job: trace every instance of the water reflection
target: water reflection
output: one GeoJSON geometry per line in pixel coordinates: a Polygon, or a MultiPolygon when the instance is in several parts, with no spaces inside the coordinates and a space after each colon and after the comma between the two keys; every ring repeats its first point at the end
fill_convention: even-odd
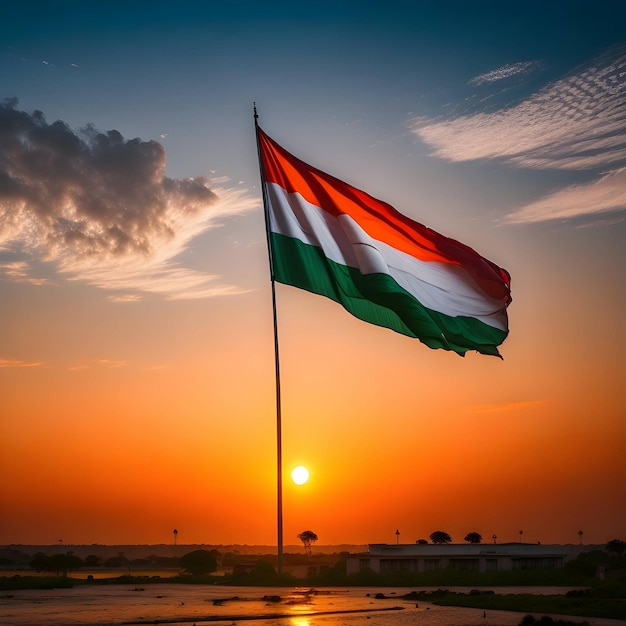
{"type": "MultiPolygon", "coordinates": [[[[388,588],[325,588],[314,590],[272,588],[161,584],[157,583],[138,588],[133,585],[85,585],[70,589],[42,590],[16,590],[0,596],[0,623],[15,626],[105,626],[129,624],[143,625],[151,623],[171,624],[204,623],[214,622],[255,626],[373,626],[479,626],[518,626],[524,614],[504,611],[488,611],[486,617],[480,609],[437,606],[424,602],[407,601],[402,595],[414,589],[388,588]],[[385,599],[377,599],[378,592],[385,599]]],[[[564,590],[556,588],[499,588],[500,593],[558,593],[564,590]]],[[[622,622],[595,618],[593,624],[611,626],[622,622]]],[[[455,590],[469,592],[469,588],[455,590]]]]}

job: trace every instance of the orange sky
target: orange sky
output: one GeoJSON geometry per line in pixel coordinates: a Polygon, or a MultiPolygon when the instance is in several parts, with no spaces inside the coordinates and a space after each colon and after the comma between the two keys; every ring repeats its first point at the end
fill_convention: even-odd
{"type": "MultiPolygon", "coordinates": [[[[588,542],[604,542],[623,533],[626,505],[617,492],[625,474],[622,376],[619,350],[597,350],[603,334],[578,334],[596,317],[593,310],[538,310],[536,304],[549,296],[563,303],[577,290],[602,297],[607,287],[581,272],[568,282],[555,280],[560,263],[528,262],[509,251],[514,282],[510,337],[502,347],[504,361],[469,353],[464,359],[355,320],[330,301],[278,285],[283,400],[284,542],[293,543],[298,532],[311,527],[324,543],[394,542],[396,527],[409,543],[442,528],[459,541],[470,530],[515,541],[521,529],[527,541],[575,542],[580,528],[588,542]],[[297,463],[309,467],[312,479],[299,488],[287,476],[297,463]]],[[[275,432],[271,305],[261,266],[258,291],[229,298],[171,304],[157,310],[154,302],[131,303],[118,316],[119,304],[106,302],[95,289],[78,290],[72,284],[41,287],[15,285],[1,321],[15,350],[21,346],[25,363],[42,359],[43,365],[2,368],[3,440],[1,501],[10,514],[1,516],[0,543],[24,543],[167,543],[176,527],[181,543],[275,543],[275,432]],[[70,318],[65,307],[37,307],[32,293],[73,302],[70,318]]],[[[618,309],[605,311],[606,327],[619,327],[618,309]]],[[[262,267],[263,242],[254,251],[262,267]]]]}
{"type": "Polygon", "coordinates": [[[318,533],[320,544],[390,542],[413,542],[441,529],[460,542],[470,530],[505,541],[556,542],[601,543],[626,536],[626,395],[624,353],[626,204],[624,19],[607,20],[600,1],[582,11],[502,5],[496,17],[478,3],[459,3],[454,14],[432,3],[346,3],[292,2],[242,11],[229,4],[133,3],[42,7],[35,24],[28,9],[14,3],[0,25],[0,127],[0,178],[0,544],[92,544],[169,543],[176,527],[180,544],[276,544],[275,398],[271,299],[252,111],[256,100],[265,132],[299,158],[391,204],[411,218],[466,244],[511,273],[510,335],[500,349],[505,360],[469,353],[465,359],[354,319],[333,302],[281,285],[277,287],[283,395],[284,542],[292,545],[306,528],[318,533]],[[293,486],[288,473],[299,463],[309,468],[312,477],[304,487],[293,486]]]}

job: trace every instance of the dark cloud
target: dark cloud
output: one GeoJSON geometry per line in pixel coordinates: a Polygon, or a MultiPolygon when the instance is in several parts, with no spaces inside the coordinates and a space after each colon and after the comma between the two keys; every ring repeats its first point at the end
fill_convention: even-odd
{"type": "Polygon", "coordinates": [[[175,236],[171,210],[173,203],[185,213],[193,214],[217,201],[205,178],[173,180],[165,176],[165,150],[157,141],[126,140],[116,129],[103,133],[91,126],[76,132],[61,120],[48,124],[42,112],[27,113],[16,109],[16,100],[9,100],[0,105],[0,204],[8,222],[19,213],[28,212],[45,230],[48,245],[61,245],[72,250],[77,254],[120,255],[137,252],[149,254],[154,236],[175,236]]]}
{"type": "MultiPolygon", "coordinates": [[[[159,142],[125,138],[116,130],[101,132],[91,125],[76,131],[60,120],[49,124],[41,111],[29,113],[17,109],[17,99],[8,99],[0,104],[0,247],[13,243],[48,260],[57,261],[60,270],[73,273],[77,278],[92,279],[102,286],[115,287],[120,285],[119,281],[104,277],[102,265],[94,274],[93,261],[113,263],[122,259],[134,260],[135,279],[125,286],[168,292],[162,280],[167,278],[169,260],[182,251],[191,238],[209,227],[208,221],[216,215],[241,211],[252,207],[239,193],[239,206],[226,191],[219,196],[210,189],[208,178],[199,177],[176,180],[165,176],[165,150],[159,142]],[[137,258],[154,260],[152,269],[158,268],[158,278],[153,274],[150,281],[141,286],[137,277],[148,268],[138,266],[137,258]]],[[[215,278],[194,274],[193,288],[200,294],[199,284],[215,278]]],[[[118,278],[125,273],[116,265],[118,278]]]]}

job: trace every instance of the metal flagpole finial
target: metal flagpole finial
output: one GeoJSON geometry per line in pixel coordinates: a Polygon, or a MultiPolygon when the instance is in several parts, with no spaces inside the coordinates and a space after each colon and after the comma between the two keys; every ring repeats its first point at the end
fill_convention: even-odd
{"type": "Polygon", "coordinates": [[[255,122],[257,121],[259,116],[258,115],[256,106],[256,102],[253,102],[254,118],[255,122]]]}

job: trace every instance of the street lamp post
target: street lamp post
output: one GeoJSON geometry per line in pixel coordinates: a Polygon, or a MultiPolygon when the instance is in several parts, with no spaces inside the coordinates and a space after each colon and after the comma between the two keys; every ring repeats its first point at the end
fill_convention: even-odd
{"type": "MultiPolygon", "coordinates": [[[[177,539],[178,531],[176,528],[173,530],[174,546],[174,558],[176,562],[177,560],[177,539]]],[[[180,572],[180,566],[179,568],[179,574],[180,572]]]]}

